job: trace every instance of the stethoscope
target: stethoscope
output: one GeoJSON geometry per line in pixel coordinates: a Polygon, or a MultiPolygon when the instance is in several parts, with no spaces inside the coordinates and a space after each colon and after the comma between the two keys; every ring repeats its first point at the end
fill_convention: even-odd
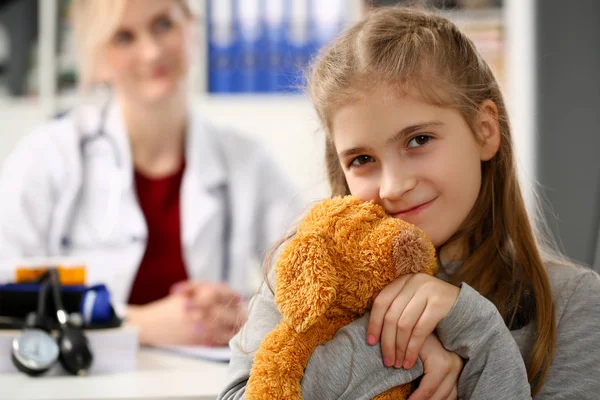
{"type": "MultiPolygon", "coordinates": [[[[119,202],[121,196],[123,192],[123,164],[119,150],[115,139],[111,135],[107,134],[105,128],[110,102],[109,100],[102,106],[97,126],[92,134],[82,135],[79,144],[80,161],[84,167],[84,172],[86,167],[86,153],[92,144],[103,141],[109,146],[114,165],[111,169],[109,181],[108,198],[106,208],[100,219],[93,222],[88,222],[88,227],[93,236],[93,240],[99,243],[106,243],[112,234],[118,218],[119,202]]],[[[60,244],[63,251],[67,250],[73,245],[71,235],[72,220],[71,222],[62,236],[60,244]]],[[[141,241],[140,237],[131,237],[132,241],[141,241]]],[[[82,194],[82,187],[77,194],[79,198],[82,194]]],[[[59,118],[65,115],[65,113],[56,116],[59,118]]],[[[69,217],[74,219],[74,214],[69,217]]]]}
{"type": "MultiPolygon", "coordinates": [[[[105,141],[110,148],[116,168],[112,168],[112,175],[109,181],[108,203],[101,220],[100,228],[94,226],[92,230],[98,243],[105,243],[110,237],[118,220],[119,202],[124,190],[123,183],[123,162],[115,138],[107,133],[105,128],[109,109],[111,101],[107,101],[102,107],[97,127],[93,133],[88,135],[82,135],[79,145],[80,156],[82,165],[86,164],[86,151],[90,145],[99,141],[105,141]]],[[[230,263],[230,254],[232,223],[232,213],[228,181],[222,187],[222,195],[224,207],[222,249],[223,247],[222,259],[223,265],[221,277],[223,282],[227,282],[229,277],[230,263]]],[[[69,228],[61,237],[61,246],[64,252],[72,246],[69,228]]],[[[142,242],[146,244],[146,238],[135,235],[130,237],[131,242],[136,243],[142,242]]],[[[217,146],[223,165],[227,166],[225,156],[221,147],[217,146]]]]}
{"type": "Polygon", "coordinates": [[[98,126],[95,133],[91,135],[83,137],[80,142],[80,153],[82,158],[82,162],[85,162],[85,151],[92,143],[103,139],[109,145],[116,168],[112,168],[111,176],[109,180],[108,202],[99,227],[95,232],[97,239],[103,242],[107,240],[112,233],[118,219],[119,201],[123,191],[123,165],[117,144],[114,138],[106,133],[105,126],[109,106],[110,102],[106,102],[102,108],[98,126]]]}

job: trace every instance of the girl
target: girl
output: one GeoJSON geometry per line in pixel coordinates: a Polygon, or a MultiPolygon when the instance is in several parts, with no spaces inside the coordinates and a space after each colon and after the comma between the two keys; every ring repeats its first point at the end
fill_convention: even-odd
{"type": "Polygon", "coordinates": [[[131,324],[139,327],[142,344],[226,344],[245,319],[246,307],[240,299],[252,292],[248,284],[250,267],[280,237],[300,206],[297,192],[264,150],[251,140],[209,124],[191,107],[187,85],[195,21],[185,0],[75,0],[70,3],[81,65],[81,84],[108,83],[114,98],[102,108],[80,106],[24,139],[6,163],[0,185],[0,264],[11,280],[15,263],[32,256],[73,258],[86,264],[89,283],[106,283],[116,304],[128,305],[125,313],[131,324]]]}
{"type": "MultiPolygon", "coordinates": [[[[310,93],[326,134],[326,160],[333,195],[351,195],[382,205],[390,215],[413,223],[425,231],[437,247],[441,267],[438,276],[408,275],[390,283],[376,298],[371,313],[344,328],[331,342],[318,348],[308,364],[302,384],[305,399],[368,398],[391,387],[413,380],[424,368],[424,375],[412,399],[480,398],[501,399],[597,398],[600,388],[600,276],[592,271],[563,263],[541,252],[530,224],[517,180],[508,118],[500,90],[492,72],[473,45],[450,21],[433,14],[402,8],[384,8],[374,12],[339,37],[318,59],[310,79],[310,93]],[[451,361],[441,365],[431,360],[442,357],[451,361]],[[457,354],[465,365],[452,361],[457,354]]],[[[252,363],[252,352],[280,319],[271,293],[263,287],[257,296],[245,328],[231,342],[230,383],[221,396],[222,400],[242,397],[252,363]]]]}

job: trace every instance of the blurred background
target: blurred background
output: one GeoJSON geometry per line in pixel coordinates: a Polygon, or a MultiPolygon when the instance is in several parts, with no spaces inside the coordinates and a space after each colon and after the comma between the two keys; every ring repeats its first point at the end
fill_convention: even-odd
{"type": "MultiPolygon", "coordinates": [[[[538,188],[549,207],[551,226],[567,256],[600,270],[600,119],[600,2],[593,0],[431,0],[410,2],[436,7],[451,18],[470,36],[494,70],[503,87],[510,114],[526,198],[532,205],[533,188],[538,188]]],[[[329,195],[322,160],[322,138],[314,112],[302,91],[306,66],[317,51],[347,25],[357,21],[369,8],[405,2],[375,0],[191,0],[198,19],[199,35],[197,58],[189,89],[210,119],[256,137],[264,143],[302,189],[308,201],[329,195]]],[[[68,18],[69,0],[0,0],[0,164],[20,138],[41,122],[83,100],[78,93],[72,30],[68,18]]],[[[99,102],[104,93],[88,94],[83,101],[99,102]]]]}

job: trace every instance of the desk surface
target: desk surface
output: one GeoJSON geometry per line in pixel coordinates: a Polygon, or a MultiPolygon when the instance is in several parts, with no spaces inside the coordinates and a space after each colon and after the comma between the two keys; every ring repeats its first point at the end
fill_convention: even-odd
{"type": "Polygon", "coordinates": [[[154,349],[141,349],[138,355],[137,371],[81,377],[61,376],[32,378],[22,374],[0,374],[0,399],[37,400],[48,400],[52,399],[71,400],[136,400],[140,399],[165,400],[187,400],[191,399],[204,400],[214,400],[226,384],[227,364],[209,362],[180,356],[154,349]]]}

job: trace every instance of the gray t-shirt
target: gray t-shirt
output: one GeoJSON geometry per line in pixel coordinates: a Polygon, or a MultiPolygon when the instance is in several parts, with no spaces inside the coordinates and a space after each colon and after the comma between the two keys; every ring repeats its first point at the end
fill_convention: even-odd
{"type": "MultiPolygon", "coordinates": [[[[438,324],[437,333],[445,348],[458,354],[466,360],[458,384],[459,398],[464,399],[531,399],[524,358],[528,356],[534,340],[534,326],[530,324],[518,330],[509,331],[495,306],[464,282],[457,301],[447,316],[438,324]]],[[[541,390],[534,398],[539,399],[600,399],[600,276],[592,270],[581,267],[549,265],[547,269],[553,294],[557,327],[557,340],[555,357],[541,390]]],[[[369,313],[339,331],[332,340],[316,349],[308,363],[301,385],[304,399],[369,399],[393,387],[412,381],[424,372],[420,360],[411,370],[397,369],[384,366],[380,346],[369,346],[365,340],[369,313]]],[[[242,399],[255,353],[264,337],[281,319],[271,292],[264,285],[251,303],[248,323],[231,341],[232,358],[229,365],[228,384],[218,399],[242,399]]],[[[447,278],[442,272],[437,277],[447,278]]]]}

